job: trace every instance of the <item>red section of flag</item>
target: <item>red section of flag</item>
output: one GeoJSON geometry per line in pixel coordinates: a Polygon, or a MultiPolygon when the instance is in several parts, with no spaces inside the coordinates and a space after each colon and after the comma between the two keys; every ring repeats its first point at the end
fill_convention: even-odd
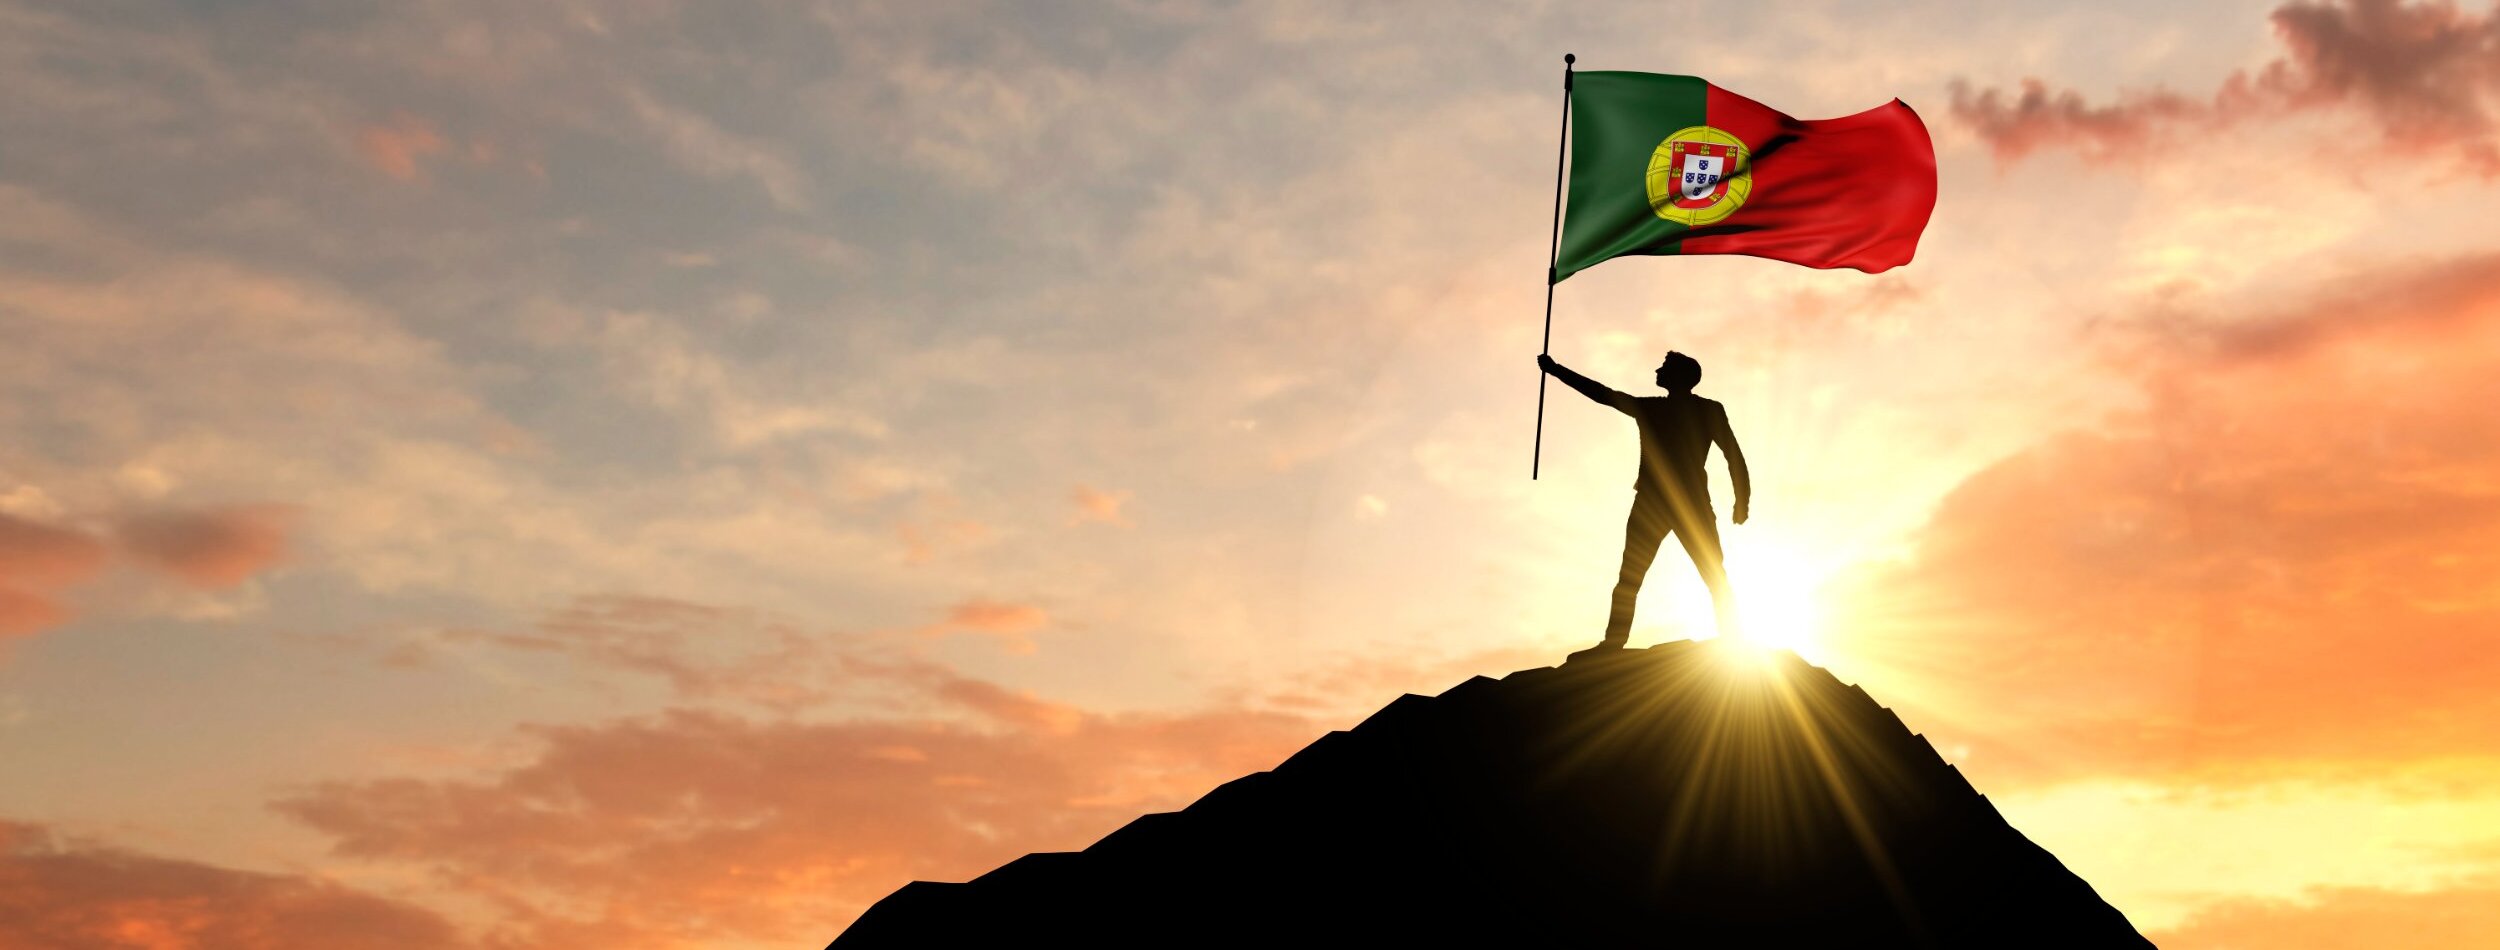
{"type": "Polygon", "coordinates": [[[1872,273],[1910,262],[1938,195],[1933,145],[1918,114],[1899,100],[1847,117],[1813,121],[1798,120],[1713,85],[1707,91],[1707,123],[1736,136],[1751,148],[1752,192],[1741,209],[1720,223],[1696,228],[1680,243],[1683,254],[1746,254],[1822,268],[1849,267],[1872,273]]]}

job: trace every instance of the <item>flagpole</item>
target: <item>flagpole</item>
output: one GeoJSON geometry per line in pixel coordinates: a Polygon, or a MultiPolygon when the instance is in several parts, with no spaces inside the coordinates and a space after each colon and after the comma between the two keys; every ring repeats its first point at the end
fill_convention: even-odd
{"type": "MultiPolygon", "coordinates": [[[[1574,55],[1566,53],[1564,60],[1566,65],[1561,133],[1557,151],[1557,164],[1552,233],[1549,243],[1549,262],[1543,336],[1540,349],[1540,356],[1550,355],[1550,345],[1554,286],[1557,281],[1560,218],[1562,210],[1564,160],[1569,140],[1569,125],[1574,55]]],[[[1540,380],[1535,441],[1532,451],[1532,481],[1537,479],[1541,465],[1542,414],[1545,401],[1547,375],[1541,365],[1538,374],[1540,380]]]]}

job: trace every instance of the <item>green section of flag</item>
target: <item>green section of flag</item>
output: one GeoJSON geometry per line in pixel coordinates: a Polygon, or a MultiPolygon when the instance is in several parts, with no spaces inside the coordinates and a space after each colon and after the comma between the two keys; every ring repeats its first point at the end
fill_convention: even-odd
{"type": "Polygon", "coordinates": [[[1567,209],[1554,279],[1558,280],[1609,258],[1630,254],[1674,254],[1686,225],[1657,217],[1649,205],[1646,175],[1654,151],[1668,136],[1685,127],[1706,124],[1707,83],[1695,77],[1632,72],[1598,71],[1575,74],[1571,96],[1571,162],[1567,209]]]}

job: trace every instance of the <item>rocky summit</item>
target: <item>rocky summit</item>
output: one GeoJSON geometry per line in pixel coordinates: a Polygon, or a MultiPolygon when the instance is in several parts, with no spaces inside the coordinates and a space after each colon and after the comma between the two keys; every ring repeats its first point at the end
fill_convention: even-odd
{"type": "Polygon", "coordinates": [[[1352,730],[1329,733],[1273,769],[1224,784],[1181,811],[1143,816],[1079,852],[1030,854],[967,883],[913,882],[879,902],[831,944],[836,949],[1029,945],[1168,946],[2150,947],[2125,918],[2053,856],[2021,835],[1923,739],[1867,694],[1790,654],[1686,641],[1575,658],[1561,666],[1469,680],[1435,697],[1404,695],[1352,730]]]}

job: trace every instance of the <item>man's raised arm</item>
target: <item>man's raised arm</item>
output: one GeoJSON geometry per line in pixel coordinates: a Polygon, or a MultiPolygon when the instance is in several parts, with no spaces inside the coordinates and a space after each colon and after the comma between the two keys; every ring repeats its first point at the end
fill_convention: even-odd
{"type": "Polygon", "coordinates": [[[1734,434],[1723,405],[1712,403],[1716,410],[1712,415],[1712,440],[1721,450],[1726,458],[1735,499],[1732,519],[1735,524],[1744,524],[1749,515],[1750,485],[1749,472],[1745,458],[1734,434]]]}
{"type": "Polygon", "coordinates": [[[1549,356],[1541,354],[1537,359],[1541,368],[1591,400],[1627,413],[1632,411],[1633,397],[1605,386],[1560,364],[1549,356]]]}

